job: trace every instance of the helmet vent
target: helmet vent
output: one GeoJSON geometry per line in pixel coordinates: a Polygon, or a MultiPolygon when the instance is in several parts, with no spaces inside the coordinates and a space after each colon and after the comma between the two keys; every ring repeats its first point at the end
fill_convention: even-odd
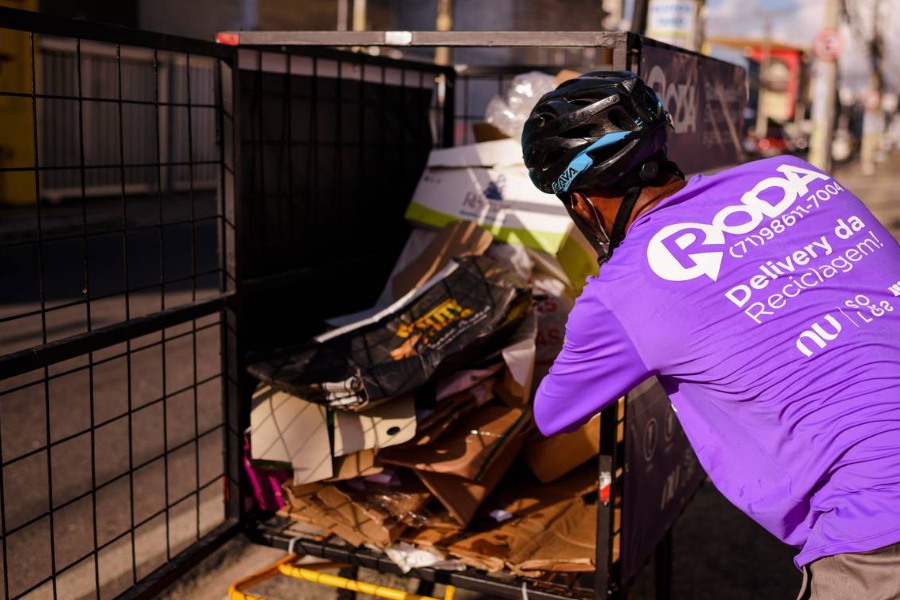
{"type": "Polygon", "coordinates": [[[601,136],[605,133],[602,126],[598,124],[585,124],[572,128],[566,132],[566,137],[571,138],[593,139],[601,136]]]}
{"type": "Polygon", "coordinates": [[[634,129],[636,124],[632,118],[622,109],[619,107],[612,107],[607,113],[607,119],[616,128],[623,131],[630,131],[634,129]]]}

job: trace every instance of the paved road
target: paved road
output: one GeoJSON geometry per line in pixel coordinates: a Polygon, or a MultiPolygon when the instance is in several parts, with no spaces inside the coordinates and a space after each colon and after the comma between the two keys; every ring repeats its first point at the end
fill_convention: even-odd
{"type": "Polygon", "coordinates": [[[839,168],[835,172],[835,177],[849,190],[862,199],[873,213],[886,228],[900,241],[900,150],[895,150],[884,162],[878,163],[875,175],[868,175],[863,173],[857,164],[853,164],[839,168]]]}
{"type": "MultiPolygon", "coordinates": [[[[7,531],[35,521],[7,538],[8,592],[15,596],[56,571],[66,570],[56,583],[59,598],[94,598],[98,580],[102,598],[113,597],[156,568],[224,519],[222,489],[219,482],[165,511],[169,505],[222,473],[223,434],[214,428],[222,422],[218,315],[213,316],[189,323],[160,332],[132,341],[130,357],[121,356],[129,349],[123,344],[94,353],[92,370],[86,356],[49,367],[50,381],[45,390],[41,371],[0,381],[0,450],[3,462],[4,524],[7,531]],[[118,538],[94,560],[80,558],[118,538]],[[134,533],[134,556],[130,528],[152,517],[134,533]],[[40,518],[52,504],[54,519],[40,518]],[[195,433],[214,430],[195,441],[195,433]]],[[[91,297],[90,327],[97,328],[124,320],[127,309],[133,318],[190,301],[196,294],[191,280],[159,285],[215,269],[218,264],[218,234],[216,221],[206,220],[190,225],[190,202],[184,197],[167,201],[159,228],[159,204],[142,198],[130,203],[126,215],[129,232],[123,237],[121,203],[93,200],[85,228],[81,206],[68,204],[43,209],[45,243],[40,257],[34,244],[34,213],[6,209],[0,216],[0,241],[16,244],[0,248],[0,319],[40,309],[39,257],[43,268],[43,293],[48,309],[91,297]]],[[[41,344],[41,318],[29,317],[0,323],[0,355],[41,344]]],[[[84,302],[47,313],[47,340],[53,342],[88,330],[88,311],[84,302]]],[[[216,293],[217,275],[207,275],[196,279],[197,298],[216,293]]],[[[207,215],[213,208],[208,197],[196,200],[195,216],[207,215]]],[[[35,597],[52,597],[52,585],[40,587],[35,597]]]]}

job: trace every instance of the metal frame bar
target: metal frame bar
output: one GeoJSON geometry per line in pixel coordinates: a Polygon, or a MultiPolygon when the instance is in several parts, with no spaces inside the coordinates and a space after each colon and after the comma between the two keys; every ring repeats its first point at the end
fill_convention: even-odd
{"type": "Polygon", "coordinates": [[[580,588],[578,596],[571,596],[572,589],[560,584],[520,577],[497,577],[471,570],[463,571],[445,571],[428,568],[415,569],[405,575],[399,567],[384,555],[365,549],[358,549],[321,540],[296,538],[285,532],[263,527],[247,529],[247,534],[254,542],[297,552],[357,567],[363,567],[386,573],[405,576],[425,581],[444,584],[501,598],[519,599],[524,597],[541,600],[554,600],[577,597],[587,597],[592,593],[590,589],[580,588]]]}
{"type": "Polygon", "coordinates": [[[8,378],[23,374],[50,364],[56,363],[120,343],[223,310],[229,298],[233,297],[233,293],[227,293],[221,296],[166,310],[105,327],[95,329],[87,333],[77,335],[55,342],[50,342],[40,347],[16,352],[0,357],[0,378],[8,378]]]}
{"type": "Polygon", "coordinates": [[[324,31],[242,31],[219,33],[218,40],[224,44],[239,46],[313,46],[336,47],[385,46],[396,47],[543,47],[552,48],[595,47],[616,47],[624,44],[629,34],[625,32],[587,31],[530,31],[524,32],[502,31],[355,31],[340,32],[324,31]]]}

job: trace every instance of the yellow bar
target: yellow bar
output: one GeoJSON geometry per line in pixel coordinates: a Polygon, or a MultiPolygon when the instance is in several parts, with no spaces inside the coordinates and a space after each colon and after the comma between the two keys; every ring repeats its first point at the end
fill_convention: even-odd
{"type": "MultiPolygon", "coordinates": [[[[404,591],[337,576],[289,565],[284,565],[279,569],[283,575],[357,592],[363,593],[390,600],[441,600],[436,598],[409,593],[404,591]]],[[[449,590],[453,586],[447,586],[449,590]]]]}
{"type": "Polygon", "coordinates": [[[442,600],[454,600],[455,596],[455,586],[448,585],[445,589],[444,599],[442,600]]]}
{"type": "Polygon", "coordinates": [[[247,587],[251,587],[280,574],[280,569],[282,565],[297,560],[298,554],[289,554],[275,563],[259,571],[237,581],[230,586],[228,593],[229,600],[267,600],[263,597],[244,593],[241,588],[247,587]]]}

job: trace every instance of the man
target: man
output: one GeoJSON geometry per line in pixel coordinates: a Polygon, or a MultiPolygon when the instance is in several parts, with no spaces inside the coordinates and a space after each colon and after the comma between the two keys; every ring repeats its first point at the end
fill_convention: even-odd
{"type": "Polygon", "coordinates": [[[630,72],[597,72],[565,82],[538,102],[523,130],[523,154],[533,182],[545,192],[557,194],[600,255],[600,275],[589,279],[568,320],[565,345],[537,392],[534,408],[537,425],[546,436],[574,429],[647,377],[658,376],[707,474],[726,497],[774,535],[800,549],[794,563],[805,571],[802,597],[883,599],[900,597],[900,247],[859,200],[828,175],[792,156],[766,159],[687,181],[665,155],[669,118],[657,96],[630,72]]]}

